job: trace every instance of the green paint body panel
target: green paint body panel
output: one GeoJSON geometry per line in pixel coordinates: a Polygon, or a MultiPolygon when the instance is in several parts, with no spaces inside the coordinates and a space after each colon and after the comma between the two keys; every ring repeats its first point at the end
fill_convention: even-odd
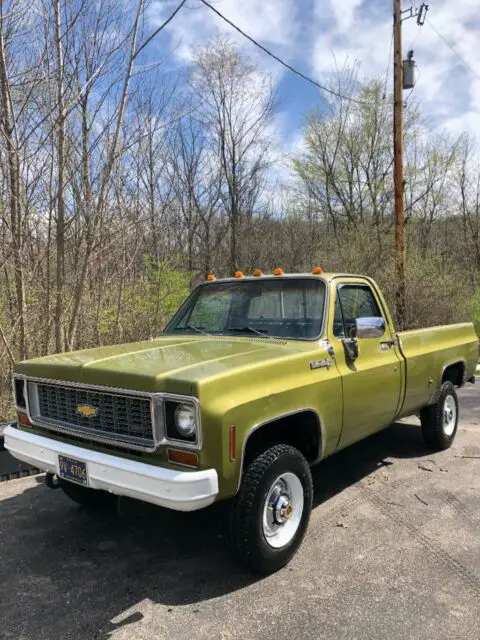
{"type": "MultiPolygon", "coordinates": [[[[478,350],[478,340],[471,323],[396,333],[383,297],[373,281],[364,277],[323,274],[322,278],[327,286],[326,312],[322,335],[316,340],[272,340],[265,338],[192,335],[178,337],[166,335],[151,341],[105,347],[43,357],[19,363],[14,371],[27,376],[148,392],[165,392],[194,396],[200,400],[203,440],[198,460],[201,468],[215,468],[219,474],[220,499],[236,494],[241,478],[244,446],[250,434],[261,425],[288,414],[310,410],[317,414],[322,434],[318,460],[384,427],[395,419],[408,415],[434,401],[445,367],[460,362],[464,364],[466,380],[474,376],[478,350]],[[380,340],[359,340],[359,356],[353,367],[346,358],[342,342],[333,336],[334,301],[338,284],[367,283],[373,290],[386,321],[386,335],[380,340]],[[236,454],[233,463],[229,458],[229,428],[236,425],[236,454]],[[311,362],[331,360],[331,367],[311,368],[311,362]],[[391,338],[398,343],[386,352],[380,343],[391,338]],[[332,359],[328,351],[328,342],[336,355],[332,359]]],[[[153,454],[118,450],[114,454],[169,467],[164,448],[153,454]]],[[[82,438],[83,446],[93,450],[112,450],[82,438]]],[[[72,438],[48,431],[49,437],[71,443],[72,438]]],[[[22,427],[45,435],[45,430],[35,427],[22,427]]]]}

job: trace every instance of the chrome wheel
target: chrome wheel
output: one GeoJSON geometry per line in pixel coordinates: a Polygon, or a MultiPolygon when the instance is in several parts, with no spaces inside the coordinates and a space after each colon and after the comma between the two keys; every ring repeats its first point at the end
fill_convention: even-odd
{"type": "Polygon", "coordinates": [[[266,542],[272,547],[278,549],[288,545],[294,537],[300,525],[304,506],[304,493],[302,484],[298,477],[289,471],[278,477],[273,483],[268,491],[263,512],[263,532],[266,542]]]}
{"type": "Polygon", "coordinates": [[[452,395],[446,395],[443,408],[443,428],[444,432],[447,436],[451,436],[455,430],[457,415],[457,409],[455,400],[452,395]]]}

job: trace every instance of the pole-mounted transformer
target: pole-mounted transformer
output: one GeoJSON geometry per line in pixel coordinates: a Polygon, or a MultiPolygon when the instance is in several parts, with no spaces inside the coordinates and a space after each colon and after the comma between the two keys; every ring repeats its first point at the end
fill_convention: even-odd
{"type": "Polygon", "coordinates": [[[416,63],[413,57],[414,52],[411,49],[408,54],[408,59],[403,61],[403,89],[406,90],[413,89],[415,85],[417,76],[417,72],[416,63]]]}

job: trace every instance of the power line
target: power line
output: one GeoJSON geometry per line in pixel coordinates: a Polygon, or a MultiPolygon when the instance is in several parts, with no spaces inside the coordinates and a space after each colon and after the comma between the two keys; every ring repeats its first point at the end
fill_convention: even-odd
{"type": "Polygon", "coordinates": [[[350,101],[360,105],[366,105],[370,103],[347,96],[337,92],[325,86],[293,67],[257,41],[226,17],[206,0],[200,0],[203,4],[216,14],[229,25],[257,47],[290,71],[304,80],[322,90],[341,99],[350,101]]]}
{"type": "Polygon", "coordinates": [[[456,49],[438,30],[429,19],[426,20],[429,25],[442,40],[460,60],[463,64],[476,78],[480,80],[480,76],[463,57],[456,49]]]}
{"type": "Polygon", "coordinates": [[[419,27],[423,26],[423,24],[421,25],[417,24],[417,30],[413,39],[411,42],[410,47],[409,45],[408,50],[413,50],[421,31],[421,28],[419,27]]]}
{"type": "Polygon", "coordinates": [[[383,100],[386,100],[387,87],[388,83],[391,65],[391,57],[393,44],[394,34],[393,27],[391,37],[389,49],[388,60],[387,64],[385,81],[383,95],[383,100]]]}
{"type": "Polygon", "coordinates": [[[136,58],[143,49],[149,44],[151,40],[157,36],[159,32],[163,30],[173,19],[185,4],[187,0],[182,0],[176,8],[164,22],[143,42],[136,50],[132,58],[136,58]]]}

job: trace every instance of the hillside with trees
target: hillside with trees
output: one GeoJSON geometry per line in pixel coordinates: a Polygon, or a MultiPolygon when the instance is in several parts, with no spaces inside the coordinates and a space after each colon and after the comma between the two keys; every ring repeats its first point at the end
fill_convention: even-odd
{"type": "MultiPolygon", "coordinates": [[[[0,2],[0,419],[11,412],[10,375],[15,361],[44,354],[154,337],[191,288],[211,271],[223,277],[238,268],[248,272],[259,266],[266,272],[278,265],[289,271],[308,271],[317,263],[329,270],[366,273],[376,278],[392,303],[394,292],[392,142],[392,102],[379,79],[360,80],[353,69],[341,71],[331,81],[347,95],[354,93],[359,102],[319,94],[305,120],[300,146],[287,157],[280,152],[274,126],[279,112],[274,79],[228,40],[219,38],[191,52],[191,63],[180,76],[164,63],[145,63],[143,44],[148,40],[143,0],[129,8],[112,0],[38,3],[34,12],[26,1],[0,2]]],[[[419,106],[411,101],[406,110],[406,203],[408,245],[407,321],[410,328],[473,319],[480,331],[480,167],[475,142],[466,133],[457,138],[433,131],[419,106]]]]}

